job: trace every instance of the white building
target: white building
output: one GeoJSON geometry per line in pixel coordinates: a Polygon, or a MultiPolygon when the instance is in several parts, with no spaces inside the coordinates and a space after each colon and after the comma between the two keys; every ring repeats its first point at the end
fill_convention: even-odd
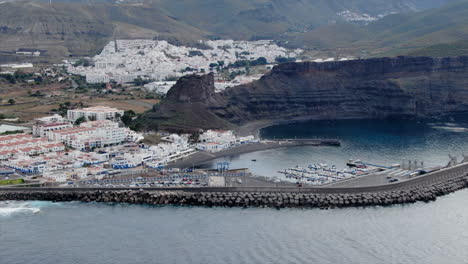
{"type": "Polygon", "coordinates": [[[139,138],[135,135],[136,133],[127,128],[119,127],[118,123],[108,120],[100,120],[96,121],[91,121],[80,124],[80,127],[72,127],[59,130],[47,131],[46,136],[50,141],[61,142],[75,149],[81,150],[94,148],[95,147],[103,147],[103,146],[119,144],[128,140],[128,139],[139,138]]]}
{"type": "Polygon", "coordinates": [[[13,135],[8,135],[0,136],[0,160],[7,160],[15,155],[36,155],[44,153],[53,152],[57,152],[64,151],[65,147],[62,143],[50,142],[46,139],[42,138],[34,138],[29,134],[17,134],[13,135]]]}
{"type": "Polygon", "coordinates": [[[114,108],[103,106],[97,106],[93,107],[85,108],[81,109],[69,110],[67,112],[67,119],[73,122],[77,120],[77,119],[81,117],[85,117],[88,120],[118,120],[119,116],[123,116],[124,112],[125,111],[114,108]]]}
{"type": "Polygon", "coordinates": [[[57,114],[53,114],[55,115],[49,116],[38,118],[35,119],[35,120],[37,124],[44,124],[61,123],[66,123],[67,121],[66,119],[61,116],[57,114]]]}
{"type": "Polygon", "coordinates": [[[39,124],[33,125],[33,135],[39,137],[46,137],[47,133],[47,132],[52,131],[61,130],[66,128],[70,128],[73,126],[69,123],[48,123],[44,124],[39,124]]]}
{"type": "Polygon", "coordinates": [[[78,180],[83,179],[87,177],[87,168],[73,168],[71,169],[60,170],[52,171],[44,171],[43,173],[43,177],[56,182],[65,182],[68,180],[78,180]]]}
{"type": "Polygon", "coordinates": [[[146,162],[153,160],[153,154],[150,150],[144,149],[140,149],[137,151],[127,152],[120,156],[118,156],[112,159],[111,163],[113,168],[116,169],[124,169],[133,168],[141,165],[145,163],[146,162]]]}
{"type": "Polygon", "coordinates": [[[225,143],[234,142],[236,141],[236,137],[233,132],[234,131],[228,130],[208,130],[199,136],[199,142],[203,143],[204,142],[212,142],[225,143]]]}
{"type": "Polygon", "coordinates": [[[86,78],[86,82],[91,83],[105,83],[110,82],[110,78],[108,75],[100,74],[95,74],[89,73],[85,75],[86,78]]]}
{"type": "Polygon", "coordinates": [[[202,151],[215,152],[224,150],[234,146],[242,144],[255,142],[254,136],[238,137],[234,135],[233,131],[229,130],[208,130],[199,136],[199,141],[196,145],[197,149],[202,151]]]}
{"type": "Polygon", "coordinates": [[[211,142],[207,142],[205,143],[198,143],[196,146],[197,149],[202,151],[215,152],[227,149],[232,145],[229,143],[225,143],[211,142]]]}
{"type": "Polygon", "coordinates": [[[112,80],[119,82],[131,82],[138,77],[149,78],[159,81],[164,81],[169,77],[179,77],[187,74],[217,71],[217,67],[210,67],[210,63],[217,63],[223,60],[223,67],[240,60],[253,60],[263,57],[270,63],[274,63],[276,57],[296,57],[304,51],[299,49],[291,50],[278,46],[272,40],[249,41],[220,40],[203,42],[212,49],[200,49],[183,46],[176,46],[164,41],[138,39],[136,40],[117,40],[118,49],[116,52],[114,41],[109,42],[98,55],[93,57],[94,66],[88,67],[69,65],[67,70],[73,74],[78,74],[86,77],[87,82],[92,83],[108,82],[112,80]]]}

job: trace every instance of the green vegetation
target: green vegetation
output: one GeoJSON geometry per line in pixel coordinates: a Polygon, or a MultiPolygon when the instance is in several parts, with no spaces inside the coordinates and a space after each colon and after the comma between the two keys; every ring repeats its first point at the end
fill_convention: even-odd
{"type": "Polygon", "coordinates": [[[29,80],[33,80],[35,84],[39,84],[42,83],[43,79],[41,76],[36,76],[32,73],[25,73],[19,70],[18,70],[11,74],[0,74],[0,79],[2,79],[10,83],[10,84],[23,83],[28,81],[29,80]]]}
{"type": "Polygon", "coordinates": [[[78,126],[82,123],[87,121],[87,118],[83,116],[81,117],[80,117],[77,119],[76,119],[74,124],[77,126],[78,126]]]}
{"type": "Polygon", "coordinates": [[[199,56],[203,56],[203,53],[201,51],[195,50],[196,51],[191,50],[190,52],[189,50],[189,57],[199,56]]]}
{"type": "Polygon", "coordinates": [[[255,60],[241,60],[235,61],[235,62],[228,65],[229,68],[250,67],[261,65],[265,65],[267,64],[267,60],[263,57],[260,57],[255,60]]]}
{"type": "Polygon", "coordinates": [[[0,78],[5,80],[12,84],[15,84],[16,82],[16,77],[15,79],[14,75],[10,74],[0,74],[0,78]]]}
{"type": "Polygon", "coordinates": [[[92,66],[91,61],[88,59],[81,59],[77,61],[74,64],[75,67],[81,66],[86,67],[92,66]]]}
{"type": "Polygon", "coordinates": [[[136,113],[132,110],[129,110],[125,111],[123,116],[121,117],[121,121],[127,126],[129,126],[131,123],[134,117],[136,117],[136,113]]]}
{"type": "Polygon", "coordinates": [[[275,60],[277,63],[284,63],[293,62],[297,59],[295,58],[289,58],[283,57],[279,56],[281,57],[276,57],[275,60]]]}
{"type": "Polygon", "coordinates": [[[0,133],[0,135],[8,135],[15,134],[24,133],[24,131],[22,130],[15,130],[11,131],[6,131],[2,133],[0,133]]]}
{"type": "Polygon", "coordinates": [[[144,86],[144,85],[149,83],[155,80],[142,79],[141,77],[137,77],[139,78],[134,79],[134,84],[137,86],[144,86]]]}
{"type": "Polygon", "coordinates": [[[12,179],[10,180],[0,180],[0,185],[10,185],[23,184],[25,182],[24,179],[12,179]]]}
{"type": "Polygon", "coordinates": [[[16,101],[13,99],[9,99],[8,102],[11,106],[12,105],[16,104],[16,101]]]}
{"type": "Polygon", "coordinates": [[[59,108],[57,109],[53,109],[50,111],[55,112],[56,112],[62,116],[64,117],[67,115],[67,111],[71,109],[80,108],[81,108],[84,106],[83,102],[73,103],[66,101],[68,102],[66,102],[59,104],[59,108]]]}
{"type": "Polygon", "coordinates": [[[238,70],[240,71],[233,71],[229,73],[228,80],[232,80],[236,78],[235,77],[246,74],[246,72],[244,71],[238,70]]]}

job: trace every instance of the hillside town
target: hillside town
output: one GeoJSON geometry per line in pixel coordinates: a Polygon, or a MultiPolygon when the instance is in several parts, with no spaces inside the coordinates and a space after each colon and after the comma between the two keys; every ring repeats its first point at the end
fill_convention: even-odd
{"type": "Polygon", "coordinates": [[[188,134],[179,134],[160,133],[161,141],[157,144],[145,144],[140,142],[145,138],[143,134],[138,133],[124,126],[120,120],[125,112],[115,108],[100,106],[87,108],[68,110],[66,117],[55,115],[37,118],[32,128],[32,133],[16,133],[4,135],[0,135],[0,170],[3,177],[32,177],[39,178],[45,181],[63,183],[69,181],[102,179],[126,171],[138,172],[144,169],[163,170],[166,165],[189,156],[199,151],[212,153],[255,141],[254,136],[238,137],[230,130],[222,131],[208,130],[201,133],[197,141],[193,142],[188,134]]]}
{"type": "Polygon", "coordinates": [[[240,61],[250,61],[262,58],[262,64],[274,63],[280,58],[295,58],[302,53],[301,49],[290,50],[279,46],[270,40],[248,41],[220,40],[200,41],[200,45],[205,48],[198,48],[173,45],[163,40],[116,40],[108,43],[100,53],[92,58],[94,65],[68,64],[68,72],[86,77],[87,83],[106,83],[112,81],[119,83],[132,82],[138,78],[157,81],[166,81],[188,74],[214,72],[240,61]]]}

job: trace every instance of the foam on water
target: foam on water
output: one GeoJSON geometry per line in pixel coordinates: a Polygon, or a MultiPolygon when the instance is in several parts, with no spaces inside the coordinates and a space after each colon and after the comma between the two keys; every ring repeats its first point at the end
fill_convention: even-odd
{"type": "Polygon", "coordinates": [[[0,202],[0,217],[10,216],[16,214],[33,214],[41,212],[41,211],[40,207],[35,206],[30,203],[26,202],[16,202],[8,201],[6,202],[0,202]]]}

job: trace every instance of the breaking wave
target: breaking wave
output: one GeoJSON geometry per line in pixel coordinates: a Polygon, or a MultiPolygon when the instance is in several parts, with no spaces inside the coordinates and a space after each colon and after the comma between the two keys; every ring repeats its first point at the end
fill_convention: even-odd
{"type": "Polygon", "coordinates": [[[40,213],[41,209],[38,207],[30,203],[24,202],[5,201],[7,202],[0,202],[0,216],[10,216],[16,214],[33,214],[40,213]]]}

